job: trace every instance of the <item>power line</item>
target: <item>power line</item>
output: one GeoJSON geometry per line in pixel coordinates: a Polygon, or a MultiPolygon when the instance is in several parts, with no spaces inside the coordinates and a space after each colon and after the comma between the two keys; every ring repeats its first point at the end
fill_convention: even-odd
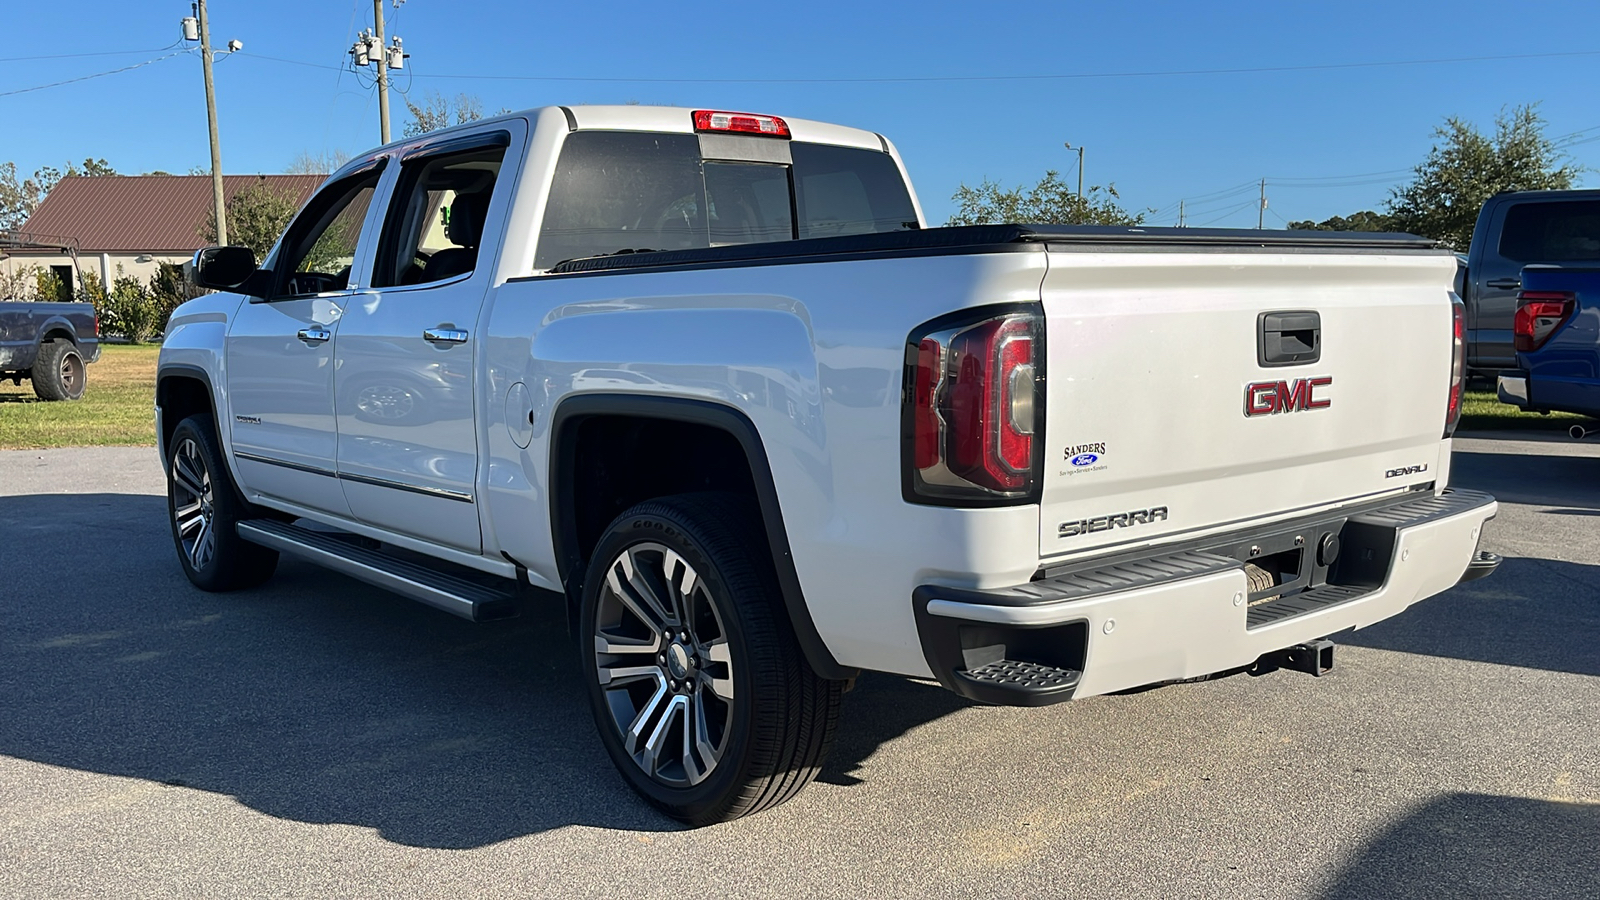
{"type": "MultiPolygon", "coordinates": [[[[1284,66],[1041,74],[941,76],[850,77],[832,78],[708,78],[698,77],[660,78],[511,75],[499,75],[468,73],[434,73],[415,76],[424,78],[507,81],[608,83],[717,84],[864,84],[1034,81],[1279,73],[1299,71],[1318,71],[1575,57],[1600,56],[1600,50],[1538,53],[1284,66]]],[[[332,66],[254,54],[248,54],[257,58],[286,64],[328,69],[332,66]]]]}
{"type": "Polygon", "coordinates": [[[1242,212],[1255,206],[1258,202],[1257,198],[1253,198],[1228,210],[1222,214],[1201,224],[1193,227],[1206,227],[1231,217],[1237,213],[1242,212]]]}
{"type": "Polygon", "coordinates": [[[175,42],[164,47],[154,48],[63,54],[10,57],[0,58],[0,63],[95,57],[157,53],[172,49],[182,42],[175,42]]]}
{"type": "Polygon", "coordinates": [[[85,81],[110,75],[129,71],[140,68],[191,52],[189,49],[181,49],[166,55],[128,66],[56,82],[8,91],[0,92],[0,97],[12,96],[85,81]]]}

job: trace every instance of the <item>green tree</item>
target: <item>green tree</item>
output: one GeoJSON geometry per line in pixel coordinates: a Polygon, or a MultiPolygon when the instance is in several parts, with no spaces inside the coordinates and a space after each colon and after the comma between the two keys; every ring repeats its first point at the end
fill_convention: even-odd
{"type": "Polygon", "coordinates": [[[1363,210],[1346,217],[1336,215],[1320,222],[1306,220],[1290,222],[1287,227],[1294,230],[1382,232],[1395,230],[1390,216],[1370,210],[1363,210]]]}
{"type": "Polygon", "coordinates": [[[182,303],[207,293],[196,286],[185,277],[182,265],[158,261],[157,268],[148,282],[148,293],[155,307],[158,321],[155,333],[164,333],[173,311],[182,303]]]}
{"type": "Polygon", "coordinates": [[[20,229],[50,191],[65,176],[111,176],[117,174],[105,159],[84,159],[81,167],[69,162],[63,170],[48,165],[36,170],[30,178],[20,178],[14,162],[0,163],[0,231],[14,231],[20,229]]]}
{"type": "Polygon", "coordinates": [[[350,155],[342,150],[315,152],[301,151],[285,170],[286,174],[303,175],[328,175],[336,171],[351,159],[350,155]]]}
{"type": "Polygon", "coordinates": [[[959,208],[948,220],[947,225],[969,225],[1006,223],[1039,224],[1139,225],[1143,222],[1149,210],[1131,213],[1123,208],[1114,185],[1092,186],[1082,198],[1060,178],[1057,171],[1049,170],[1035,186],[1006,189],[999,184],[985,179],[975,188],[962,183],[952,198],[959,208]]]}
{"type": "Polygon", "coordinates": [[[1582,169],[1571,163],[1545,134],[1545,123],[1534,104],[1503,110],[1496,116],[1494,136],[1486,136],[1473,124],[1453,116],[1434,131],[1437,141],[1408,184],[1393,189],[1387,206],[1393,230],[1410,232],[1440,240],[1454,249],[1465,250],[1470,244],[1475,221],[1484,201],[1497,192],[1511,190],[1568,189],[1582,169]]]}
{"type": "MultiPolygon", "coordinates": [[[[262,260],[284,231],[298,209],[298,202],[293,194],[275,189],[261,179],[234,194],[226,203],[227,229],[231,245],[248,247],[254,251],[258,260],[262,260]]],[[[198,229],[201,238],[209,243],[215,243],[217,235],[215,210],[211,209],[198,229]]]]}
{"type": "Polygon", "coordinates": [[[445,128],[455,124],[462,124],[483,118],[483,104],[479,98],[463,93],[449,99],[437,91],[431,91],[422,98],[421,103],[413,102],[410,97],[404,97],[404,102],[413,120],[404,127],[403,136],[411,137],[445,128]]]}

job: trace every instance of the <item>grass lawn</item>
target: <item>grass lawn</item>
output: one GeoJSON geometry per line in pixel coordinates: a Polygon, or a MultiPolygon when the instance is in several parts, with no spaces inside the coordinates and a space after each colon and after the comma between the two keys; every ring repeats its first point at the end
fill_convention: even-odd
{"type": "Polygon", "coordinates": [[[1575,423],[1588,421],[1586,417],[1568,413],[1552,413],[1547,415],[1525,412],[1513,406],[1500,402],[1493,390],[1479,391],[1468,390],[1464,396],[1462,417],[1459,427],[1461,431],[1518,429],[1554,431],[1564,433],[1575,423]]]}
{"type": "Polygon", "coordinates": [[[159,344],[139,345],[104,345],[100,360],[86,367],[86,391],[79,401],[42,402],[37,399],[27,379],[18,387],[9,381],[0,382],[0,449],[32,449],[95,445],[155,445],[153,399],[159,344]]]}

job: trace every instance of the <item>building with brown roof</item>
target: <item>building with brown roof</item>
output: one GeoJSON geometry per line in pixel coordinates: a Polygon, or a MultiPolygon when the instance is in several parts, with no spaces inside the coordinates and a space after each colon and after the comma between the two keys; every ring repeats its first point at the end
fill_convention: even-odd
{"type": "MultiPolygon", "coordinates": [[[[0,254],[0,269],[8,273],[36,266],[55,269],[58,275],[73,276],[73,250],[80,270],[96,272],[108,285],[120,272],[147,281],[160,262],[182,263],[207,242],[200,236],[214,203],[211,176],[144,175],[140,176],[70,176],[60,180],[0,254]]],[[[224,195],[229,199],[251,185],[262,182],[293,197],[302,206],[324,179],[321,175],[224,175],[224,195]]],[[[76,284],[76,276],[62,278],[67,284],[76,284]]]]}

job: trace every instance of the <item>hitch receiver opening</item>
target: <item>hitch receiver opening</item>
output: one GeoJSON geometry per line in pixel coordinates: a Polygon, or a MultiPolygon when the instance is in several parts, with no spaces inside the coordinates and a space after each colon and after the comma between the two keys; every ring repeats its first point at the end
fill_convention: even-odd
{"type": "Polygon", "coordinates": [[[1263,655],[1250,670],[1251,674],[1261,675],[1283,668],[1302,672],[1319,677],[1333,669],[1334,643],[1325,639],[1320,639],[1263,655]]]}

